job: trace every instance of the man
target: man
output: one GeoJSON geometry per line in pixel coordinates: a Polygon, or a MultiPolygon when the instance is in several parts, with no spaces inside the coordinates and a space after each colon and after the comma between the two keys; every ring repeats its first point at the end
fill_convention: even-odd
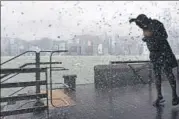
{"type": "Polygon", "coordinates": [[[172,105],[178,105],[179,103],[179,97],[177,96],[176,87],[176,82],[175,77],[172,71],[172,69],[178,66],[176,58],[172,51],[172,50],[167,40],[168,36],[163,24],[160,21],[153,19],[148,18],[146,15],[142,14],[141,14],[135,19],[130,19],[129,21],[130,23],[135,22],[137,26],[139,26],[143,31],[144,38],[142,40],[147,43],[146,44],[150,53],[150,60],[153,66],[154,74],[155,72],[157,94],[157,98],[153,105],[158,107],[163,100],[163,96],[161,90],[161,71],[162,69],[165,73],[168,79],[172,89],[172,95],[173,99],[172,101],[172,105]]]}

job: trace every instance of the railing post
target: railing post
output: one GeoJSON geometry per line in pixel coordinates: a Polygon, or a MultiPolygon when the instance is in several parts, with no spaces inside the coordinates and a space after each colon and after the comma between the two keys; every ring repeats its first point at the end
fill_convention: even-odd
{"type": "MultiPolygon", "coordinates": [[[[38,52],[36,52],[36,68],[40,68],[40,53],[38,52]]],[[[36,73],[36,81],[39,81],[40,79],[40,72],[38,70],[36,73]]],[[[36,87],[36,93],[40,93],[40,85],[37,84],[36,87]]]]}
{"type": "MultiPolygon", "coordinates": [[[[40,52],[36,52],[36,68],[40,69],[40,52]]],[[[42,106],[45,104],[39,99],[41,98],[37,98],[37,100],[35,104],[33,105],[36,106],[42,106]]],[[[40,79],[40,70],[36,71],[36,81],[39,81],[40,79]]],[[[36,84],[36,93],[39,94],[40,92],[40,85],[38,84],[36,84]]]]}
{"type": "MultiPolygon", "coordinates": [[[[179,66],[177,66],[177,85],[179,85],[179,66]]],[[[177,88],[178,91],[178,95],[179,93],[179,86],[178,89],[177,88]]]]}

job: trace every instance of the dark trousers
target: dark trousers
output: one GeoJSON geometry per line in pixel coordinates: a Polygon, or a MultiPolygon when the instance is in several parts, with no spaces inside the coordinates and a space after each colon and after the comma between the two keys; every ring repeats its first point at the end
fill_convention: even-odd
{"type": "Polygon", "coordinates": [[[164,63],[158,63],[154,62],[153,64],[153,68],[155,76],[156,81],[155,81],[157,92],[158,99],[159,98],[164,96],[162,96],[161,85],[162,80],[161,78],[162,70],[163,70],[169,82],[172,89],[172,94],[173,98],[176,98],[177,97],[176,86],[176,82],[175,77],[172,70],[172,67],[168,66],[164,63]]]}

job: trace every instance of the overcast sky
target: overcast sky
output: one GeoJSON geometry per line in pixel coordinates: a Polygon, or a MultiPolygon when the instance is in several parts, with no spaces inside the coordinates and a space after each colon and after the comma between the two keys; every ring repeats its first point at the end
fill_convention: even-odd
{"type": "Polygon", "coordinates": [[[158,19],[162,21],[163,19],[158,17],[160,16],[164,17],[164,8],[166,9],[168,8],[171,12],[173,26],[178,26],[174,22],[179,20],[179,6],[179,2],[172,2],[164,1],[154,2],[140,1],[136,2],[128,1],[124,2],[124,1],[80,1],[81,2],[73,1],[34,1],[36,2],[26,1],[21,2],[17,1],[7,1],[5,2],[1,2],[1,33],[2,37],[6,36],[11,37],[17,37],[21,38],[25,40],[30,40],[39,39],[43,37],[47,37],[55,39],[59,39],[58,36],[63,40],[71,38],[75,35],[86,34],[92,34],[97,35],[106,32],[110,34],[118,34],[122,36],[127,35],[132,31],[132,35],[140,35],[141,33],[134,24],[130,25],[128,21],[130,17],[136,17],[139,13],[144,13],[150,17],[158,19]]]}

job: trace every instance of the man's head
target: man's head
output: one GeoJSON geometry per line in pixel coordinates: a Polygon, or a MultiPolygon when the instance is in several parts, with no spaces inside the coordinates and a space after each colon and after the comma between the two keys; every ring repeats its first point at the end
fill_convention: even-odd
{"type": "Polygon", "coordinates": [[[135,22],[137,26],[138,24],[138,26],[143,29],[147,29],[149,22],[149,20],[147,16],[143,14],[139,14],[141,15],[138,15],[136,19],[130,19],[130,21],[128,22],[132,23],[130,22],[135,22]]]}

